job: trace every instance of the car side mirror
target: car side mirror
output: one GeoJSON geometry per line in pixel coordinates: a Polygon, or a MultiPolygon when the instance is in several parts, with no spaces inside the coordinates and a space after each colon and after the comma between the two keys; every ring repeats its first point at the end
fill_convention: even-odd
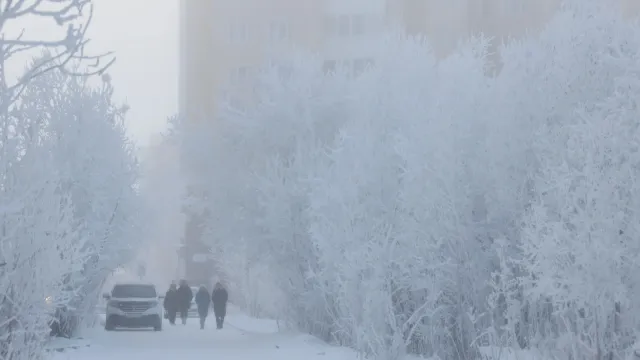
{"type": "Polygon", "coordinates": [[[103,293],[103,298],[107,300],[109,300],[111,297],[109,293],[103,293]]]}

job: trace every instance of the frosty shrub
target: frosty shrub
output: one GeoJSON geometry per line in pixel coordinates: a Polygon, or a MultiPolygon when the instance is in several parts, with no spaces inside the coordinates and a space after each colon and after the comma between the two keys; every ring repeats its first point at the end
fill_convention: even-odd
{"type": "Polygon", "coordinates": [[[113,90],[106,75],[100,85],[94,86],[87,76],[105,69],[104,64],[97,63],[102,57],[84,57],[83,47],[86,42],[84,36],[92,10],[90,0],[27,1],[3,1],[0,13],[0,51],[0,233],[0,359],[25,360],[40,359],[50,331],[49,325],[55,313],[61,311],[68,316],[66,333],[73,333],[83,321],[91,318],[101,284],[111,270],[128,259],[130,249],[138,238],[138,195],[134,189],[137,165],[123,126],[124,109],[112,102],[113,90]],[[19,37],[12,38],[7,28],[18,24],[24,16],[51,22],[64,27],[59,40],[42,41],[30,37],[29,31],[19,37]],[[14,82],[7,68],[20,55],[38,56],[14,82]],[[95,69],[88,68],[83,60],[90,60],[95,69]]]}
{"type": "Polygon", "coordinates": [[[207,237],[222,267],[248,303],[271,303],[278,296],[279,314],[287,323],[331,342],[351,346],[374,359],[401,359],[407,352],[449,360],[476,359],[496,353],[499,348],[535,350],[552,359],[620,359],[630,354],[637,326],[638,230],[636,175],[638,168],[638,118],[640,27],[595,1],[565,5],[542,32],[501,47],[502,67],[498,76],[486,76],[488,40],[478,36],[461,45],[450,57],[436,61],[425,42],[396,35],[386,36],[375,50],[375,65],[358,75],[342,70],[325,75],[318,60],[303,57],[294,61],[290,76],[282,79],[274,69],[259,76],[249,105],[239,106],[224,103],[213,121],[184,121],[177,126],[193,192],[189,205],[209,229],[207,237]],[[249,276],[267,280],[274,291],[254,293],[249,276]]]}
{"type": "Polygon", "coordinates": [[[138,166],[133,146],[127,138],[124,120],[127,107],[116,103],[112,100],[113,88],[107,76],[93,86],[88,77],[70,76],[59,70],[53,70],[39,76],[27,85],[21,97],[24,116],[41,121],[48,126],[42,133],[54,147],[53,160],[63,179],[59,186],[69,195],[74,207],[78,235],[83,241],[82,249],[84,256],[81,270],[65,280],[65,286],[73,291],[74,297],[71,305],[81,314],[93,312],[105,279],[114,269],[131,258],[136,247],[142,240],[143,230],[141,222],[147,212],[136,189],[138,178],[138,166]]]}
{"type": "MultiPolygon", "coordinates": [[[[111,270],[128,260],[142,232],[138,220],[142,211],[135,188],[137,164],[125,134],[122,110],[113,104],[111,99],[112,89],[108,82],[96,87],[89,86],[87,78],[71,76],[54,69],[32,80],[21,93],[18,104],[5,124],[7,137],[2,144],[2,219],[1,256],[6,265],[0,270],[0,293],[3,297],[2,318],[7,326],[5,336],[10,336],[12,327],[28,326],[24,321],[35,322],[24,336],[41,336],[49,333],[48,323],[55,308],[65,306],[78,321],[93,313],[103,281],[111,270]],[[34,308],[43,312],[40,317],[34,316],[34,308]]],[[[6,345],[17,346],[21,341],[8,337],[6,345]]]]}
{"type": "Polygon", "coordinates": [[[638,128],[640,115],[636,102],[639,92],[640,29],[637,23],[627,23],[606,7],[593,6],[567,10],[558,16],[532,47],[555,46],[546,51],[546,58],[534,57],[528,62],[539,73],[535,78],[527,74],[531,88],[552,88],[557,98],[538,92],[532,94],[546,110],[539,118],[533,150],[538,160],[538,168],[532,179],[535,192],[522,229],[520,255],[514,263],[524,272],[521,281],[529,319],[520,318],[522,337],[528,337],[533,345],[547,349],[559,358],[573,358],[615,359],[628,357],[638,323],[638,267],[637,258],[640,251],[638,236],[640,189],[636,186],[640,168],[638,128]],[[533,317],[534,314],[545,315],[542,319],[533,317]]]}

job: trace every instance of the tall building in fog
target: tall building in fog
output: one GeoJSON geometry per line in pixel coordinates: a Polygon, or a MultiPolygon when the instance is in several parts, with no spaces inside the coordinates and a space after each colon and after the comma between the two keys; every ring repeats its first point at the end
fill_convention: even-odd
{"type": "MultiPolygon", "coordinates": [[[[500,62],[497,46],[503,42],[521,37],[528,33],[534,34],[545,26],[562,4],[562,0],[451,0],[447,1],[433,0],[389,0],[396,3],[404,3],[399,8],[406,29],[409,33],[426,35],[436,54],[441,57],[451,53],[455,48],[459,40],[481,33],[493,39],[489,50],[492,55],[489,60],[495,65],[494,70],[499,70],[500,62]]],[[[611,0],[611,6],[619,6],[624,16],[629,17],[637,17],[640,13],[640,0],[611,0]]]]}
{"type": "MultiPolygon", "coordinates": [[[[181,0],[181,23],[180,111],[193,119],[206,118],[212,111],[217,98],[229,83],[237,83],[248,77],[259,67],[268,63],[274,63],[286,70],[286,54],[293,48],[311,50],[326,58],[326,68],[342,63],[356,69],[369,63],[369,42],[374,40],[376,34],[393,25],[403,28],[412,34],[426,35],[438,56],[444,56],[450,53],[461,39],[480,32],[497,39],[496,43],[505,38],[522,36],[528,31],[535,31],[543,27],[560,4],[561,0],[305,0],[181,0]]],[[[616,0],[626,14],[639,14],[640,0],[616,0]]]]}
{"type": "Polygon", "coordinates": [[[391,22],[392,9],[404,0],[219,0],[181,0],[181,35],[180,106],[181,112],[194,119],[207,117],[213,109],[216,99],[230,83],[237,83],[250,76],[258,67],[271,63],[286,70],[288,53],[295,48],[319,53],[327,59],[326,67],[341,64],[356,67],[365,65],[368,61],[368,43],[391,22]]]}

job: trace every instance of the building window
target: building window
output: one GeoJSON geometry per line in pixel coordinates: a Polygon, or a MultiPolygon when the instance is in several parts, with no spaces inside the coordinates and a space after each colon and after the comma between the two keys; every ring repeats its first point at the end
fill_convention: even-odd
{"type": "Polygon", "coordinates": [[[249,36],[249,32],[247,24],[231,24],[229,34],[229,39],[231,43],[243,43],[247,41],[249,36]]]}
{"type": "Polygon", "coordinates": [[[328,75],[329,74],[335,73],[336,67],[336,61],[334,60],[325,60],[323,64],[323,72],[328,75]]]}
{"type": "Polygon", "coordinates": [[[285,80],[290,79],[293,72],[293,70],[292,66],[285,64],[279,64],[277,68],[278,74],[281,79],[285,80]]]}
{"type": "Polygon", "coordinates": [[[329,16],[325,17],[324,25],[325,29],[325,34],[332,37],[336,35],[337,35],[337,30],[338,26],[337,22],[337,18],[336,18],[332,16],[329,16]]]}
{"type": "Polygon", "coordinates": [[[230,80],[233,82],[239,82],[247,80],[250,74],[250,68],[246,66],[241,66],[236,68],[235,68],[231,71],[230,76],[230,80]]]}
{"type": "Polygon", "coordinates": [[[363,15],[354,15],[352,18],[352,24],[351,35],[356,36],[363,35],[365,32],[365,16],[363,15]]]}
{"type": "Polygon", "coordinates": [[[502,5],[507,11],[507,15],[517,14],[521,14],[525,12],[525,1],[527,0],[506,0],[506,4],[502,5]]]}
{"type": "Polygon", "coordinates": [[[492,10],[488,0],[480,0],[480,7],[479,14],[482,19],[489,17],[490,13],[491,15],[492,10]]]}
{"type": "Polygon", "coordinates": [[[351,21],[350,16],[346,15],[343,15],[338,18],[338,27],[337,31],[338,35],[342,37],[346,37],[350,36],[351,31],[351,21]]]}
{"type": "Polygon", "coordinates": [[[270,30],[270,40],[273,42],[282,42],[288,40],[290,36],[290,32],[288,23],[281,21],[275,21],[271,22],[269,32],[270,30]]]}
{"type": "Polygon", "coordinates": [[[367,22],[373,20],[365,15],[363,14],[357,14],[353,15],[344,15],[329,17],[325,19],[325,31],[328,36],[350,37],[363,35],[368,32],[367,26],[367,22]]]}
{"type": "Polygon", "coordinates": [[[372,65],[373,67],[373,59],[367,58],[362,58],[358,59],[355,59],[353,62],[352,69],[353,75],[357,76],[361,74],[371,67],[372,65]]]}
{"type": "Polygon", "coordinates": [[[280,79],[285,80],[290,78],[293,72],[293,66],[289,63],[285,61],[273,60],[269,62],[268,67],[277,74],[280,79]]]}

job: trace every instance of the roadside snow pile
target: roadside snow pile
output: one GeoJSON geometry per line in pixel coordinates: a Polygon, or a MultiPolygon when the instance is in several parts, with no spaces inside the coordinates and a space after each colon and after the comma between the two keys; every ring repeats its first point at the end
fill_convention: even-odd
{"type": "Polygon", "coordinates": [[[277,320],[267,319],[260,319],[246,315],[242,311],[232,304],[228,304],[228,312],[229,318],[225,320],[226,325],[236,329],[251,333],[262,333],[266,334],[279,332],[280,328],[277,320]]]}

